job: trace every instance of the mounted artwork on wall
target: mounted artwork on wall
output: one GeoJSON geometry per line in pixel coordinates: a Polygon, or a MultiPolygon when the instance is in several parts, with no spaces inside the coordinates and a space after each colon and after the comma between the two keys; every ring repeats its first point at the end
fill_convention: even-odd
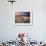
{"type": "Polygon", "coordinates": [[[24,11],[20,11],[20,9],[18,12],[18,9],[15,13],[15,25],[32,25],[32,11],[26,11],[28,10],[24,11]]]}

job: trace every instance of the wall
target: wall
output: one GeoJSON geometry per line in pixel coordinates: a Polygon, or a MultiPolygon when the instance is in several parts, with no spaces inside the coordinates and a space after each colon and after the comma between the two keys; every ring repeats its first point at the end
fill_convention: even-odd
{"type": "Polygon", "coordinates": [[[46,40],[46,0],[17,0],[16,4],[15,2],[13,6],[10,2],[7,2],[7,0],[0,0],[0,40],[9,40],[13,39],[14,40],[17,36],[18,32],[25,32],[31,34],[31,38],[38,41],[43,40],[43,41],[46,40]],[[15,26],[13,22],[14,22],[14,18],[15,10],[32,10],[33,12],[33,25],[31,26],[15,26]]]}

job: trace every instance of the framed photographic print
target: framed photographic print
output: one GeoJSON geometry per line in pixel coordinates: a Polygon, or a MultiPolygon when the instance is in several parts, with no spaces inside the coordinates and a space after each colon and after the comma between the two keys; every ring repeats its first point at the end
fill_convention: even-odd
{"type": "Polygon", "coordinates": [[[23,10],[17,10],[15,13],[15,25],[32,25],[32,11],[26,10],[27,11],[23,10]]]}

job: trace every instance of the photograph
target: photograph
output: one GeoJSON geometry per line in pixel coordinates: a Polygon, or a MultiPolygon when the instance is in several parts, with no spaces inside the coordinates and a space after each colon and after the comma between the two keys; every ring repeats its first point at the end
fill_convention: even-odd
{"type": "Polygon", "coordinates": [[[29,11],[16,11],[15,14],[15,24],[18,25],[31,25],[32,23],[32,13],[29,11]]]}

